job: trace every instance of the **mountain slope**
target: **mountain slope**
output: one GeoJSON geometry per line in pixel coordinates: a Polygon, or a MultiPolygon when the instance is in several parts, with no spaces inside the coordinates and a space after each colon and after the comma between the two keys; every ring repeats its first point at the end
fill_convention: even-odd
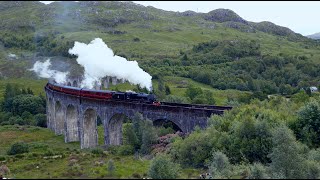
{"type": "MultiPolygon", "coordinates": [[[[79,72],[73,57],[68,54],[68,49],[73,46],[74,40],[87,43],[98,37],[102,38],[115,53],[128,59],[138,61],[140,66],[153,76],[158,74],[191,77],[189,71],[202,66],[200,60],[207,63],[205,59],[207,51],[224,56],[226,51],[232,50],[233,44],[223,43],[219,47],[197,53],[192,51],[193,48],[211,42],[235,42],[254,41],[259,50],[260,55],[252,57],[258,60],[265,56],[276,56],[302,58],[301,62],[307,62],[318,68],[320,56],[319,51],[320,47],[318,42],[296,33],[287,28],[276,25],[270,22],[253,23],[245,20],[231,10],[225,9],[218,9],[205,13],[197,13],[192,11],[178,12],[164,11],[150,6],[146,7],[130,2],[79,1],[81,2],[54,2],[48,5],[36,2],[0,2],[0,22],[4,25],[0,27],[0,65],[1,77],[29,77],[36,78],[35,74],[27,70],[37,60],[42,60],[51,57],[53,66],[60,70],[58,65],[62,61],[70,66],[73,72],[79,72]],[[183,65],[181,59],[186,54],[192,57],[197,56],[199,60],[189,59],[191,65],[183,65]],[[9,54],[14,54],[18,57],[14,60],[9,54]]],[[[223,62],[225,57],[215,57],[225,64],[230,64],[247,57],[245,52],[245,56],[233,57],[228,57],[230,62],[223,62]]],[[[218,67],[213,59],[207,66],[218,67]]],[[[316,82],[316,77],[310,77],[310,82],[316,82]]],[[[236,77],[246,82],[248,78],[236,77]]],[[[308,81],[309,75],[303,78],[308,81]]],[[[237,88],[235,85],[227,88],[237,88]]],[[[246,47],[236,46],[241,49],[246,47]]],[[[255,79],[260,76],[250,77],[255,79]]],[[[210,54],[209,58],[214,58],[210,54]]]]}
{"type": "Polygon", "coordinates": [[[311,34],[313,35],[308,35],[307,37],[314,39],[320,39],[320,31],[319,33],[311,34]]]}

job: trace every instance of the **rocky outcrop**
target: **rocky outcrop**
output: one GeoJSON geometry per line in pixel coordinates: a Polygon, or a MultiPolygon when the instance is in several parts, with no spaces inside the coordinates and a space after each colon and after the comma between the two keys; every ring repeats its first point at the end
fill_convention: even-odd
{"type": "Polygon", "coordinates": [[[241,17],[231,10],[225,9],[218,9],[211,11],[203,15],[203,17],[206,21],[207,20],[215,22],[225,22],[230,21],[237,22],[245,24],[247,24],[249,23],[245,20],[241,18],[241,17]]]}

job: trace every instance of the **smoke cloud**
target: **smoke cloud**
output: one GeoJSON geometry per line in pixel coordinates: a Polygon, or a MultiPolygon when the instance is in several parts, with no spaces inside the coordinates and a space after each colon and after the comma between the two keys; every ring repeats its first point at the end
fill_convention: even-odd
{"type": "Polygon", "coordinates": [[[119,79],[123,79],[127,80],[132,84],[137,84],[150,90],[151,90],[152,86],[151,76],[146,72],[139,67],[137,61],[128,61],[124,58],[119,56],[114,55],[113,51],[105,44],[101,38],[96,38],[88,44],[83,43],[79,42],[75,42],[73,48],[69,49],[69,54],[72,54],[78,56],[77,61],[80,65],[84,67],[84,79],[81,86],[88,88],[93,88],[96,81],[100,83],[102,78],[106,76],[113,76],[119,79]]]}
{"type": "Polygon", "coordinates": [[[46,78],[53,78],[57,83],[61,84],[66,82],[66,78],[68,74],[68,72],[62,72],[55,70],[48,69],[50,68],[48,67],[52,65],[51,64],[50,59],[48,59],[44,62],[37,61],[34,65],[32,69],[28,69],[31,71],[34,71],[39,77],[46,78]]]}

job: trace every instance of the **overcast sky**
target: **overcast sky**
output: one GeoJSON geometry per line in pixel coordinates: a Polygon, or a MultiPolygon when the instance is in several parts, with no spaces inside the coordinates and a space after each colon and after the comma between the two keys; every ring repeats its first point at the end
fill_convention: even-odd
{"type": "MultiPolygon", "coordinates": [[[[187,10],[191,10],[197,12],[202,12],[206,13],[212,10],[220,8],[230,9],[246,20],[254,22],[269,21],[274,23],[278,25],[287,27],[294,31],[303,35],[309,35],[315,33],[320,32],[320,24],[317,20],[320,16],[320,2],[314,1],[254,1],[186,1],[132,1],[134,2],[146,6],[150,5],[156,8],[172,11],[177,11],[182,12],[187,10]]],[[[47,4],[54,1],[40,1],[47,4]]]]}

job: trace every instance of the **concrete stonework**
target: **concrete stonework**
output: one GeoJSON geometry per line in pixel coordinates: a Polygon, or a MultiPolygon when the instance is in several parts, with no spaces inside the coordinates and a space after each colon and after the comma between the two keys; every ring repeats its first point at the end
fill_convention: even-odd
{"type": "Polygon", "coordinates": [[[51,89],[45,89],[47,98],[47,120],[48,128],[54,130],[57,135],[65,135],[65,142],[80,141],[81,148],[92,148],[98,146],[98,138],[104,138],[104,143],[106,146],[111,145],[120,145],[122,142],[122,125],[124,117],[126,116],[131,119],[133,119],[135,113],[140,112],[144,118],[147,118],[153,121],[162,120],[169,120],[179,127],[184,133],[190,133],[197,125],[201,128],[205,128],[207,124],[207,119],[212,114],[222,114],[221,111],[204,109],[187,108],[170,106],[155,106],[151,104],[145,104],[122,101],[111,101],[87,98],[83,98],[50,90],[51,89]],[[98,137],[97,128],[97,116],[100,116],[104,129],[104,137],[98,137]]]}

